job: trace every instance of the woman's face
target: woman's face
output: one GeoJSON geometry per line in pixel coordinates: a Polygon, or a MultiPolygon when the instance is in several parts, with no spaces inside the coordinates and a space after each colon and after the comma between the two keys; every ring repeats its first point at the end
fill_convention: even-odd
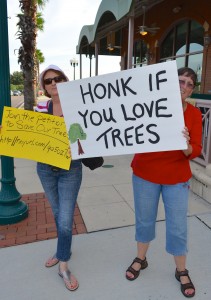
{"type": "Polygon", "coordinates": [[[185,102],[186,98],[190,97],[194,89],[194,84],[192,79],[191,78],[184,75],[180,75],[179,77],[179,81],[181,96],[183,102],[184,100],[185,102]]]}
{"type": "Polygon", "coordinates": [[[56,84],[59,82],[64,82],[65,80],[63,75],[59,73],[52,70],[50,70],[46,72],[43,79],[44,85],[44,87],[48,94],[52,97],[58,96],[58,93],[56,84]]]}

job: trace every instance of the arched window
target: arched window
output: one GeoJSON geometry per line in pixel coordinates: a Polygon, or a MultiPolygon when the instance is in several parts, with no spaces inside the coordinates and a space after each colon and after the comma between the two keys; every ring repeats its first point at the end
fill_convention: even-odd
{"type": "Polygon", "coordinates": [[[203,41],[204,29],[200,24],[193,20],[187,20],[189,21],[184,21],[178,24],[170,31],[165,39],[161,45],[160,58],[160,62],[163,62],[176,59],[177,65],[178,68],[186,66],[191,68],[197,73],[198,79],[198,87],[196,92],[200,92],[200,86],[202,69],[203,49],[203,41]]]}

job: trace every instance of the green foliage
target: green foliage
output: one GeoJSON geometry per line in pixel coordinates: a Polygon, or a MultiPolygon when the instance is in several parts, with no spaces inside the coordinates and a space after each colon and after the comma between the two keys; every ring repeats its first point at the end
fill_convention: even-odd
{"type": "Polygon", "coordinates": [[[42,50],[36,49],[36,54],[35,52],[36,58],[38,63],[40,64],[44,63],[45,59],[45,57],[44,57],[42,52],[40,51],[42,50]]]}
{"type": "Polygon", "coordinates": [[[23,72],[16,71],[14,72],[10,75],[10,83],[13,85],[23,85],[24,81],[23,76],[23,72]]]}
{"type": "Polygon", "coordinates": [[[43,13],[37,12],[36,24],[37,28],[39,31],[43,31],[44,29],[44,25],[45,21],[42,14],[43,13]]]}
{"type": "Polygon", "coordinates": [[[12,91],[17,90],[23,92],[24,88],[24,86],[22,85],[15,85],[11,84],[10,86],[10,90],[12,91]]]}

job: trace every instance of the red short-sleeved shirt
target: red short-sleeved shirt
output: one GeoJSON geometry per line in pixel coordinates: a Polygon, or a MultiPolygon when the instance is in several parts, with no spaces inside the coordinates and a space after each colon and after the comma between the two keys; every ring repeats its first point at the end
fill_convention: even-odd
{"type": "Polygon", "coordinates": [[[187,157],[183,154],[182,150],[171,151],[157,152],[135,154],[131,164],[133,171],[134,175],[135,175],[149,181],[160,184],[174,184],[188,181],[192,175],[190,167],[189,160],[194,158],[200,155],[202,147],[201,145],[202,137],[202,118],[201,113],[199,109],[190,104],[187,104],[187,107],[184,113],[185,124],[188,128],[190,136],[190,144],[192,145],[193,151],[191,155],[187,157]]]}

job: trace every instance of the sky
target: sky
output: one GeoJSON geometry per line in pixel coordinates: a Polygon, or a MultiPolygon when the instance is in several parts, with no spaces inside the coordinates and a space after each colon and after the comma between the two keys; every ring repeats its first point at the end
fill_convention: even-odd
{"type": "MultiPolygon", "coordinates": [[[[46,61],[40,65],[40,72],[49,65],[52,64],[58,65],[66,74],[72,81],[74,72],[73,68],[70,64],[70,60],[76,58],[79,62],[79,55],[76,54],[76,48],[81,30],[84,25],[89,25],[94,24],[95,19],[101,0],[78,0],[74,1],[66,0],[49,0],[42,11],[43,17],[45,21],[43,32],[38,32],[37,43],[37,48],[42,51],[46,61]]],[[[17,32],[17,25],[18,20],[17,15],[20,11],[18,0],[7,0],[8,22],[9,55],[10,63],[10,71],[11,75],[15,71],[20,71],[20,66],[18,63],[18,49],[20,48],[21,44],[16,34],[17,32]]],[[[120,57],[99,56],[99,75],[114,72],[120,70],[120,57]]],[[[83,55],[83,78],[89,77],[89,59],[83,55]]],[[[75,68],[75,79],[79,79],[79,66],[75,68]]],[[[92,60],[92,76],[94,76],[95,69],[94,58],[92,60]]]]}

